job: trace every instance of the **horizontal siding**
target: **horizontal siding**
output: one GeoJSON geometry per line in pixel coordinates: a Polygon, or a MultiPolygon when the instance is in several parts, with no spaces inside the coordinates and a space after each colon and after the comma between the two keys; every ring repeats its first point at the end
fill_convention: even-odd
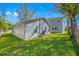
{"type": "MultiPolygon", "coordinates": [[[[26,24],[26,30],[25,28],[26,32],[25,30],[26,34],[26,39],[29,39],[37,37],[41,34],[42,30],[41,28],[39,31],[39,21],[35,21],[37,22],[33,22],[26,24]],[[34,29],[33,31],[34,27],[34,26],[38,26],[38,28],[37,33],[34,33],[34,29]],[[40,32],[40,33],[39,34],[39,32],[40,32]]],[[[47,23],[45,21],[41,20],[40,23],[40,28],[43,27],[47,27],[48,28],[47,33],[49,29],[49,28],[47,23]]]]}
{"type": "Polygon", "coordinates": [[[64,25],[62,21],[59,22],[59,20],[51,20],[49,21],[50,27],[50,31],[53,32],[63,32],[64,30],[64,26],[63,28],[64,25]],[[55,28],[56,26],[57,30],[51,28],[55,28]]]}

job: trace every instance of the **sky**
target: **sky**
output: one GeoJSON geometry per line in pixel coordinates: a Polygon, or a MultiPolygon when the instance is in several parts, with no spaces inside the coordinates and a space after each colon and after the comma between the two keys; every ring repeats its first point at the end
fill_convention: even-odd
{"type": "MultiPolygon", "coordinates": [[[[28,6],[27,7],[32,10],[35,11],[36,17],[43,17],[47,18],[60,17],[64,17],[62,16],[64,15],[59,12],[58,11],[55,7],[55,4],[47,3],[28,3],[28,6]],[[51,9],[52,7],[52,11],[51,9]]],[[[16,12],[17,9],[20,8],[21,4],[17,3],[0,3],[0,10],[4,9],[5,8],[7,10],[6,15],[6,19],[13,24],[17,22],[19,20],[17,18],[18,14],[16,12]]],[[[76,21],[79,26],[79,19],[78,21],[79,17],[78,15],[76,18],[77,20],[76,21]]],[[[0,14],[1,16],[1,11],[0,14]]]]}

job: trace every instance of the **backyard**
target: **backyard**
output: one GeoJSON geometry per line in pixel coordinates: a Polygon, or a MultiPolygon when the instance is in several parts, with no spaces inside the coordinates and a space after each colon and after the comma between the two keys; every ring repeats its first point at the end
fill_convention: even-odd
{"type": "Polygon", "coordinates": [[[75,50],[76,51],[78,50],[74,49],[74,46],[72,42],[72,39],[69,38],[69,36],[67,32],[63,32],[65,33],[54,33],[46,35],[40,36],[42,37],[35,38],[31,40],[27,40],[25,41],[18,38],[9,33],[4,35],[0,37],[0,55],[13,56],[13,55],[16,56],[75,56],[76,54],[75,50]]]}

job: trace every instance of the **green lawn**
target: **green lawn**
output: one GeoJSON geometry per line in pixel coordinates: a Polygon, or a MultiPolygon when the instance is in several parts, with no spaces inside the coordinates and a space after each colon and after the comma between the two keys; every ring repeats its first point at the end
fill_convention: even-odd
{"type": "Polygon", "coordinates": [[[11,56],[9,55],[20,56],[25,56],[23,55],[29,56],[27,55],[32,56],[47,56],[45,55],[50,56],[69,56],[76,55],[72,42],[72,41],[69,37],[67,33],[58,33],[60,34],[56,33],[58,34],[55,33],[53,34],[45,35],[41,37],[35,38],[34,39],[25,41],[18,38],[10,34],[2,35],[4,36],[0,37],[0,55],[7,55],[11,56]]]}

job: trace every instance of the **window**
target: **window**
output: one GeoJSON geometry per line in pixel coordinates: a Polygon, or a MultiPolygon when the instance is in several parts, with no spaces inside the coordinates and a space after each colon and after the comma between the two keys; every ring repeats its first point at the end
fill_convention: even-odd
{"type": "Polygon", "coordinates": [[[41,27],[42,30],[46,30],[48,28],[46,27],[41,27]]]}
{"type": "Polygon", "coordinates": [[[43,27],[40,28],[43,30],[43,27]]]}
{"type": "Polygon", "coordinates": [[[58,22],[61,22],[59,19],[58,22]]]}
{"type": "Polygon", "coordinates": [[[57,30],[57,27],[52,27],[52,30],[57,30]]]}
{"type": "Polygon", "coordinates": [[[45,26],[44,30],[48,29],[46,28],[45,26]]]}
{"type": "Polygon", "coordinates": [[[55,27],[55,30],[57,30],[57,27],[55,27]]]}
{"type": "Polygon", "coordinates": [[[38,27],[39,26],[34,26],[34,33],[37,33],[38,27]]]}
{"type": "Polygon", "coordinates": [[[52,30],[54,30],[54,27],[52,27],[52,30]]]}

